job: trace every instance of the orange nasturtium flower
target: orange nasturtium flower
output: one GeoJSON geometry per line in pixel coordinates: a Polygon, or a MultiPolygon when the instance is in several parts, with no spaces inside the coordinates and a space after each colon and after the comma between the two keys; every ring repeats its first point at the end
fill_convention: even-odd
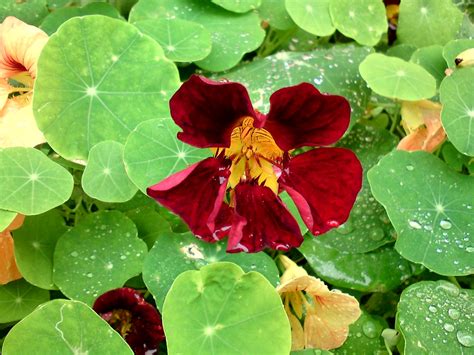
{"type": "Polygon", "coordinates": [[[320,279],[308,275],[305,269],[299,266],[286,256],[281,255],[280,260],[286,269],[281,278],[281,284],[276,288],[282,298],[285,310],[290,322],[292,334],[292,351],[313,348],[328,350],[340,347],[348,337],[349,325],[353,323],[360,317],[361,313],[358,302],[354,297],[336,290],[330,291],[326,285],[320,279]]]}
{"type": "Polygon", "coordinates": [[[18,214],[9,226],[4,230],[0,232],[0,286],[14,280],[16,280],[22,277],[17,267],[14,255],[13,239],[10,233],[10,231],[17,229],[23,224],[24,219],[23,215],[18,214]]]}
{"type": "Polygon", "coordinates": [[[46,141],[43,135],[39,130],[33,117],[32,104],[33,84],[36,77],[37,63],[40,54],[48,39],[48,35],[38,28],[27,24],[13,17],[7,17],[0,25],[0,147],[8,147],[19,146],[32,147],[46,141]]]}

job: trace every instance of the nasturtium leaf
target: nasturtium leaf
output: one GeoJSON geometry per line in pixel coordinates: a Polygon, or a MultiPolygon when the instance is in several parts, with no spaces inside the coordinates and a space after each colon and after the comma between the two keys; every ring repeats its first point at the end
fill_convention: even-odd
{"type": "Polygon", "coordinates": [[[434,96],[436,92],[436,80],[429,72],[419,65],[405,61],[399,58],[391,57],[378,53],[374,53],[367,56],[360,65],[359,69],[362,77],[373,91],[380,95],[403,100],[414,101],[425,99],[434,96]]]}
{"type": "Polygon", "coordinates": [[[58,240],[54,254],[54,271],[53,278],[55,283],[63,293],[72,299],[79,300],[91,305],[97,297],[108,290],[120,287],[130,278],[137,275],[141,272],[142,264],[147,252],[146,244],[137,237],[137,229],[130,219],[118,211],[96,213],[88,216],[77,225],[66,233],[58,240]]]}
{"type": "Polygon", "coordinates": [[[453,68],[456,67],[455,59],[464,51],[474,47],[474,39],[458,39],[449,42],[444,46],[443,51],[443,56],[449,68],[453,68]]]}
{"type": "Polygon", "coordinates": [[[260,20],[257,14],[253,12],[239,14],[227,11],[209,1],[193,0],[140,0],[133,8],[128,19],[132,23],[148,19],[160,19],[173,17],[198,23],[202,25],[212,34],[212,49],[210,54],[204,59],[195,63],[202,68],[211,71],[222,71],[232,68],[242,59],[243,55],[258,48],[264,40],[265,32],[260,25],[260,20]]]}
{"type": "Polygon", "coordinates": [[[396,323],[404,338],[404,354],[422,353],[451,354],[471,354],[474,343],[474,326],[472,320],[474,312],[474,291],[459,288],[453,284],[445,281],[422,281],[408,287],[402,293],[398,307],[396,323]]]}
{"type": "Polygon", "coordinates": [[[293,22],[286,9],[285,0],[262,0],[261,4],[257,11],[263,21],[267,22],[271,27],[280,30],[287,30],[295,27],[295,23],[293,22]]]}
{"type": "Polygon", "coordinates": [[[335,354],[383,354],[386,349],[381,334],[384,329],[388,327],[387,322],[382,318],[373,316],[364,311],[357,321],[353,324],[349,326],[349,336],[342,346],[333,350],[335,354]]]}
{"type": "Polygon", "coordinates": [[[446,142],[442,147],[441,154],[444,160],[449,167],[458,172],[462,172],[465,166],[470,173],[474,175],[474,160],[470,157],[459,152],[450,142],[446,142]]]}
{"type": "Polygon", "coordinates": [[[0,232],[1,232],[7,228],[15,218],[17,215],[17,213],[10,211],[4,210],[0,210],[0,232]]]}
{"type": "Polygon", "coordinates": [[[155,20],[144,20],[133,23],[141,32],[151,37],[160,44],[167,58],[176,62],[191,62],[203,59],[208,56],[211,51],[212,46],[211,35],[207,29],[203,25],[193,22],[176,18],[166,18],[155,20]]]}
{"type": "Polygon", "coordinates": [[[440,88],[440,97],[442,105],[441,121],[449,139],[458,150],[462,153],[470,156],[474,156],[474,92],[473,88],[474,78],[474,67],[463,69],[455,72],[450,76],[444,79],[440,88]]]}
{"type": "Polygon", "coordinates": [[[262,0],[211,0],[213,3],[222,7],[227,10],[238,13],[244,13],[257,8],[261,5],[262,0]]]}
{"type": "Polygon", "coordinates": [[[379,204],[372,195],[369,184],[366,177],[367,170],[377,163],[380,158],[385,154],[391,151],[397,143],[398,139],[387,131],[373,128],[373,127],[356,124],[348,135],[341,140],[338,144],[339,146],[346,147],[355,152],[362,164],[364,172],[364,176],[362,188],[358,195],[355,203],[348,220],[343,225],[324,234],[317,238],[327,245],[336,249],[342,252],[357,253],[363,253],[374,250],[383,245],[394,241],[394,230],[382,205],[379,204]]]}
{"type": "Polygon", "coordinates": [[[26,1],[12,0],[2,0],[0,4],[0,22],[3,22],[7,16],[13,16],[27,23],[28,24],[36,26],[40,24],[44,17],[48,15],[48,9],[46,5],[46,0],[30,0],[26,1]]]}
{"type": "Polygon", "coordinates": [[[387,55],[393,57],[397,57],[406,61],[409,61],[412,55],[417,49],[415,46],[407,44],[400,44],[398,45],[392,46],[387,49],[386,54],[387,55]]]}
{"type": "Polygon", "coordinates": [[[23,148],[18,147],[10,148],[0,149],[0,209],[5,209],[27,215],[34,215],[42,213],[51,209],[65,202],[71,195],[73,187],[73,178],[67,170],[52,161],[40,151],[32,148],[23,148]]]}
{"type": "Polygon", "coordinates": [[[474,178],[456,173],[435,156],[422,151],[415,152],[393,151],[368,172],[368,178],[374,197],[385,207],[398,235],[395,248],[404,258],[423,265],[440,275],[466,275],[474,272],[474,267],[472,255],[474,248],[472,237],[473,226],[474,178]]]}
{"type": "Polygon", "coordinates": [[[312,34],[319,36],[328,36],[334,33],[335,29],[329,10],[329,6],[330,0],[286,0],[285,3],[286,8],[290,16],[297,25],[304,30],[312,34]]]}
{"type": "Polygon", "coordinates": [[[49,291],[38,288],[30,284],[23,279],[18,279],[20,280],[13,281],[5,285],[0,285],[0,323],[7,323],[19,320],[31,313],[37,306],[45,302],[49,301],[49,291]]]}
{"type": "Polygon", "coordinates": [[[387,23],[385,7],[382,1],[378,0],[360,0],[356,1],[350,0],[330,0],[329,8],[333,23],[337,30],[346,36],[354,39],[359,43],[363,45],[372,46],[376,45],[380,40],[383,34],[387,32],[387,23]]]}
{"type": "Polygon", "coordinates": [[[341,252],[320,240],[320,238],[309,237],[305,239],[299,250],[306,258],[310,267],[315,271],[317,276],[337,287],[341,287],[366,292],[385,292],[399,286],[401,283],[412,275],[412,269],[410,263],[404,259],[394,250],[392,246],[384,246],[376,250],[366,253],[357,253],[341,252]]]}
{"type": "Polygon", "coordinates": [[[141,124],[130,134],[125,145],[124,154],[124,160],[129,177],[140,190],[146,193],[147,187],[154,185],[170,175],[183,169],[192,164],[212,155],[211,150],[196,148],[179,141],[176,136],[180,129],[172,120],[168,118],[160,119],[150,120],[141,124]]]}
{"type": "Polygon", "coordinates": [[[137,190],[136,186],[131,182],[127,175],[123,159],[123,154],[124,148],[123,144],[113,141],[102,141],[91,148],[87,165],[82,176],[82,186],[86,194],[96,199],[107,202],[124,202],[130,200],[136,194],[137,190]]]}
{"type": "Polygon", "coordinates": [[[450,0],[403,0],[400,4],[398,21],[397,38],[400,43],[406,43],[421,47],[437,44],[443,45],[454,38],[461,25],[463,15],[450,0]]]}
{"type": "Polygon", "coordinates": [[[57,241],[61,235],[65,233],[67,229],[63,218],[58,210],[52,210],[37,216],[30,216],[26,218],[21,228],[13,231],[13,235],[15,248],[15,257],[18,268],[25,279],[30,283],[36,286],[46,289],[56,289],[53,280],[53,257],[54,251],[57,241]]]}
{"type": "Polygon", "coordinates": [[[49,354],[53,355],[68,354],[80,355],[85,354],[116,354],[133,355],[132,351],[119,333],[115,331],[98,315],[90,308],[81,302],[59,299],[55,299],[41,306],[14,326],[10,331],[5,339],[3,346],[3,354],[49,354]]]}
{"type": "Polygon", "coordinates": [[[474,39],[474,24],[471,20],[469,14],[464,14],[462,23],[460,28],[456,36],[457,39],[474,39]]]}
{"type": "Polygon", "coordinates": [[[242,253],[234,254],[226,253],[226,247],[225,242],[220,242],[213,244],[203,242],[197,239],[190,233],[179,234],[171,233],[164,233],[158,237],[154,246],[146,257],[143,269],[143,277],[146,285],[155,298],[157,306],[161,311],[165,297],[175,279],[183,272],[190,270],[196,270],[206,265],[222,261],[232,262],[238,265],[246,272],[257,271],[267,278],[269,282],[275,286],[279,283],[279,275],[278,270],[274,262],[267,254],[263,253],[250,254],[242,253]]]}
{"type": "Polygon", "coordinates": [[[243,83],[247,87],[254,106],[263,113],[269,112],[269,98],[273,92],[281,88],[296,85],[302,82],[310,82],[320,91],[344,96],[349,100],[352,110],[351,119],[353,123],[362,116],[370,96],[370,91],[360,76],[358,69],[359,63],[371,52],[371,48],[350,46],[336,46],[328,50],[318,50],[303,53],[283,52],[261,59],[257,59],[250,63],[245,63],[231,71],[221,75],[227,79],[243,83]]]}
{"type": "Polygon", "coordinates": [[[106,3],[101,3],[93,2],[95,3],[90,3],[83,7],[66,7],[58,9],[52,12],[45,18],[41,24],[40,28],[44,31],[49,35],[50,35],[57,31],[61,24],[65,22],[69,19],[74,17],[90,15],[102,15],[107,16],[113,18],[121,18],[120,14],[116,8],[110,4],[106,3]]]}
{"type": "Polygon", "coordinates": [[[38,64],[38,74],[35,84],[35,93],[33,101],[33,108],[38,125],[51,145],[59,154],[68,159],[87,159],[90,148],[101,141],[112,140],[124,143],[127,136],[140,122],[168,114],[168,100],[179,85],[178,72],[175,65],[166,59],[160,46],[149,37],[142,34],[133,26],[123,21],[98,15],[71,18],[51,37],[42,52],[38,64]]]}
{"type": "Polygon", "coordinates": [[[445,75],[445,71],[447,67],[445,61],[443,57],[443,47],[439,45],[431,45],[431,46],[419,48],[419,49],[415,51],[411,57],[410,61],[421,66],[427,70],[436,80],[438,88],[445,75]]]}
{"type": "Polygon", "coordinates": [[[166,297],[162,315],[168,350],[171,354],[188,353],[191,349],[208,354],[227,354],[231,353],[256,354],[289,354],[291,345],[290,326],[278,293],[262,275],[256,272],[244,273],[242,269],[235,264],[224,262],[204,266],[198,271],[186,271],[177,277],[166,297]]]}

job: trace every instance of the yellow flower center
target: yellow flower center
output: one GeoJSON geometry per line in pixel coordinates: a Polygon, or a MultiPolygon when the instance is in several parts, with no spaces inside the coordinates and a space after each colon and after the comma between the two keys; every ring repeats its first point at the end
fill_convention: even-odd
{"type": "Polygon", "coordinates": [[[262,128],[255,128],[253,125],[254,119],[250,117],[245,117],[241,125],[233,129],[231,136],[231,146],[225,150],[223,155],[232,160],[231,173],[229,180],[230,187],[233,188],[241,181],[256,179],[260,185],[266,186],[276,193],[278,193],[278,177],[274,167],[280,165],[284,152],[278,147],[270,133],[266,130],[262,128]]]}

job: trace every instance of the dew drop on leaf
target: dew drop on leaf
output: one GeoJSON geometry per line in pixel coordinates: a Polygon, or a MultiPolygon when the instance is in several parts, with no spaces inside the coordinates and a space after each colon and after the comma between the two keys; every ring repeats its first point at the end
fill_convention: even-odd
{"type": "Polygon", "coordinates": [[[456,309],[453,308],[448,310],[448,314],[451,319],[455,320],[459,319],[460,315],[460,312],[456,309]]]}
{"type": "Polygon", "coordinates": [[[452,225],[452,223],[448,220],[444,219],[440,221],[440,227],[443,229],[447,230],[451,229],[452,225]]]}
{"type": "Polygon", "coordinates": [[[408,223],[411,228],[416,229],[421,229],[422,227],[418,221],[413,220],[409,220],[408,223]]]}
{"type": "Polygon", "coordinates": [[[436,307],[431,305],[432,306],[428,306],[430,307],[428,308],[430,312],[434,313],[437,312],[437,308],[436,307]]]}
{"type": "Polygon", "coordinates": [[[363,333],[368,337],[371,338],[376,338],[378,335],[377,328],[373,321],[366,321],[362,326],[363,333]]]}
{"type": "Polygon", "coordinates": [[[445,325],[443,326],[446,331],[451,332],[455,330],[453,329],[455,329],[453,325],[449,323],[445,323],[447,324],[443,324],[445,325]]]}
{"type": "Polygon", "coordinates": [[[474,346],[474,336],[470,333],[466,331],[462,330],[461,330],[456,333],[458,341],[464,346],[469,347],[470,347],[474,346]]]}
{"type": "Polygon", "coordinates": [[[408,171],[413,171],[414,170],[414,166],[412,165],[407,165],[406,168],[408,171]]]}

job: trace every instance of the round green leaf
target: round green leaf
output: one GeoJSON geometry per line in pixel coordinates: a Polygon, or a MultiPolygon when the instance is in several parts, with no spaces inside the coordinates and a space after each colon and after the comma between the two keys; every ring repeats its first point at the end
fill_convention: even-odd
{"type": "Polygon", "coordinates": [[[159,182],[170,175],[183,169],[190,165],[203,159],[211,155],[211,151],[206,149],[195,148],[178,140],[176,136],[180,129],[171,119],[157,119],[155,120],[150,120],[139,125],[130,135],[125,145],[124,154],[124,159],[127,171],[130,178],[139,189],[145,193],[147,188],[159,182]]]}
{"type": "Polygon", "coordinates": [[[255,107],[262,112],[269,112],[269,98],[273,92],[281,88],[294,85],[303,82],[311,82],[322,92],[341,95],[348,99],[352,107],[351,122],[355,122],[364,112],[371,92],[360,76],[358,68],[360,63],[372,49],[352,46],[348,46],[336,46],[327,50],[318,50],[304,53],[282,52],[244,64],[225,74],[226,79],[243,83],[248,89],[251,98],[255,107]]]}
{"type": "Polygon", "coordinates": [[[427,70],[436,80],[438,87],[445,76],[446,63],[443,57],[443,47],[439,45],[434,45],[426,47],[420,48],[414,52],[411,57],[410,61],[421,66],[427,70]]]}
{"type": "Polygon", "coordinates": [[[132,23],[148,19],[159,19],[173,17],[198,23],[204,26],[212,36],[212,51],[205,59],[198,61],[197,65],[206,70],[213,71],[221,71],[229,69],[239,63],[244,54],[255,50],[262,44],[266,32],[260,27],[260,20],[257,14],[253,12],[242,14],[230,12],[208,1],[194,0],[140,0],[133,8],[128,19],[132,23]]]}
{"type": "Polygon", "coordinates": [[[113,18],[121,18],[120,14],[117,9],[113,6],[107,3],[91,3],[81,8],[77,7],[68,7],[60,8],[52,12],[45,18],[41,24],[40,28],[44,31],[49,35],[50,35],[57,31],[60,25],[65,22],[69,19],[74,17],[90,15],[102,15],[107,16],[113,18]]]}
{"type": "Polygon", "coordinates": [[[183,272],[190,270],[196,270],[206,265],[221,261],[225,261],[232,262],[238,265],[246,272],[257,271],[267,278],[275,287],[279,281],[279,275],[277,267],[271,258],[265,253],[248,254],[244,253],[232,254],[226,252],[225,242],[220,242],[212,244],[200,241],[190,233],[179,234],[169,233],[164,233],[159,235],[155,244],[147,256],[143,268],[143,278],[150,292],[154,295],[157,306],[161,311],[165,297],[175,279],[183,272]]]}
{"type": "Polygon", "coordinates": [[[461,25],[463,15],[450,0],[402,0],[400,6],[397,33],[398,42],[411,44],[417,47],[422,47],[437,44],[443,45],[454,38],[461,25]]]}
{"type": "Polygon", "coordinates": [[[473,272],[472,253],[474,249],[472,238],[473,227],[472,222],[474,195],[474,178],[456,173],[436,157],[426,152],[393,151],[368,172],[368,179],[375,198],[385,207],[398,235],[396,249],[404,258],[423,265],[440,275],[466,275],[473,272]]]}
{"type": "Polygon", "coordinates": [[[147,252],[146,244],[137,237],[137,229],[131,220],[118,211],[96,213],[88,216],[77,225],[66,233],[58,240],[54,255],[54,282],[64,294],[73,299],[79,300],[91,305],[97,297],[108,290],[120,287],[130,278],[137,275],[141,272],[142,264],[147,252]]]}
{"type": "Polygon", "coordinates": [[[455,68],[456,66],[455,60],[458,56],[460,54],[466,50],[474,47],[474,39],[458,39],[449,42],[444,46],[443,51],[443,56],[446,61],[447,65],[451,68],[455,68]]]}
{"type": "Polygon", "coordinates": [[[412,285],[403,291],[398,305],[397,320],[397,325],[404,338],[404,354],[424,353],[441,354],[471,354],[474,343],[474,325],[471,318],[474,313],[474,291],[461,289],[445,281],[423,281],[412,285]]]}
{"type": "Polygon", "coordinates": [[[462,153],[470,156],[474,156],[474,92],[473,88],[474,76],[474,68],[466,68],[455,72],[450,76],[445,78],[442,83],[440,89],[440,97],[442,105],[441,120],[449,139],[458,150],[462,153]]]}
{"type": "Polygon", "coordinates": [[[97,15],[73,18],[66,22],[50,39],[41,54],[38,64],[38,74],[35,84],[35,93],[33,101],[33,108],[38,125],[45,135],[49,143],[59,154],[68,159],[81,159],[86,160],[91,147],[104,140],[113,140],[124,143],[127,136],[140,122],[168,114],[168,100],[179,84],[178,72],[174,64],[165,59],[161,47],[149,37],[142,34],[133,26],[123,21],[97,15]]]}
{"type": "Polygon", "coordinates": [[[306,258],[310,266],[316,273],[319,277],[335,286],[366,292],[385,292],[399,286],[401,283],[412,275],[410,263],[404,259],[390,246],[385,246],[371,252],[365,253],[355,253],[341,252],[336,249],[329,246],[318,238],[309,237],[305,239],[299,250],[306,258]]]}
{"type": "Polygon", "coordinates": [[[360,74],[374,92],[383,96],[405,100],[414,101],[429,98],[435,95],[436,91],[436,81],[434,77],[420,65],[414,64],[395,57],[391,57],[378,53],[374,53],[367,56],[365,60],[359,65],[360,74]]]}
{"type": "Polygon", "coordinates": [[[56,299],[45,304],[26,317],[12,328],[5,339],[2,351],[6,354],[47,354],[51,355],[74,354],[78,355],[83,354],[128,354],[132,355],[133,353],[119,333],[115,331],[98,315],[83,303],[75,301],[56,299]]]}
{"type": "Polygon", "coordinates": [[[380,40],[382,35],[387,32],[387,24],[385,7],[382,1],[378,0],[360,0],[356,1],[350,0],[330,0],[330,5],[329,7],[332,20],[336,29],[346,36],[354,39],[359,43],[363,45],[372,46],[376,45],[380,40]]]}
{"type": "Polygon", "coordinates": [[[26,218],[21,228],[12,232],[15,245],[15,257],[18,268],[23,277],[30,283],[36,286],[46,289],[56,289],[53,280],[53,256],[55,247],[58,239],[67,229],[63,218],[58,210],[52,210],[37,216],[31,216],[26,218]]]}
{"type": "Polygon", "coordinates": [[[46,0],[30,0],[26,1],[12,0],[2,0],[0,4],[0,22],[3,22],[7,16],[13,16],[27,23],[28,24],[36,26],[40,24],[44,17],[48,15],[48,9],[46,5],[46,0]]]}
{"type": "Polygon", "coordinates": [[[258,12],[263,21],[268,22],[270,25],[272,27],[279,30],[286,30],[291,28],[295,26],[295,25],[288,13],[285,4],[285,0],[263,0],[259,8],[258,7],[258,12]]]}
{"type": "Polygon", "coordinates": [[[213,3],[222,7],[227,10],[238,13],[244,13],[257,8],[261,5],[261,0],[237,0],[239,1],[231,0],[211,0],[213,3]]]}
{"type": "Polygon", "coordinates": [[[19,320],[31,313],[37,306],[45,302],[49,301],[49,291],[35,287],[28,283],[23,278],[0,286],[0,323],[7,323],[19,320]]]}
{"type": "Polygon", "coordinates": [[[38,150],[31,148],[18,148],[10,148],[0,149],[0,209],[5,209],[27,215],[34,215],[42,213],[51,209],[65,202],[71,195],[73,187],[73,179],[69,172],[61,166],[53,162],[38,150]]]}
{"type": "Polygon", "coordinates": [[[164,51],[166,57],[171,60],[177,62],[190,62],[203,59],[208,56],[211,51],[212,44],[211,39],[211,35],[205,27],[197,23],[176,18],[165,18],[167,19],[149,20],[144,20],[133,23],[141,32],[151,37],[160,44],[164,51]]]}
{"type": "Polygon", "coordinates": [[[256,272],[244,273],[241,268],[234,264],[226,262],[204,266],[198,271],[186,271],[177,277],[166,298],[163,311],[163,323],[166,336],[168,350],[170,354],[187,353],[191,350],[208,354],[289,354],[291,345],[291,338],[289,322],[278,294],[271,284],[260,274],[256,272]]]}
{"type": "Polygon", "coordinates": [[[293,20],[299,27],[308,32],[318,36],[328,36],[334,33],[335,29],[329,11],[329,6],[330,0],[286,0],[285,3],[286,9],[293,20]]]}
{"type": "Polygon", "coordinates": [[[95,145],[90,151],[87,165],[82,176],[82,186],[85,192],[90,196],[96,199],[107,202],[124,202],[129,200],[134,196],[137,191],[136,187],[128,178],[123,160],[123,154],[124,146],[120,143],[113,141],[104,141],[95,145]]]}
{"type": "Polygon", "coordinates": [[[343,225],[324,234],[317,238],[327,245],[336,249],[342,252],[357,253],[363,253],[374,250],[383,245],[394,241],[394,230],[383,207],[374,198],[370,190],[366,175],[367,170],[374,166],[382,156],[392,150],[397,143],[398,139],[387,131],[373,128],[373,127],[356,124],[348,135],[339,142],[339,146],[346,147],[355,152],[362,164],[364,172],[364,176],[362,188],[351,211],[349,218],[343,225]]]}
{"type": "Polygon", "coordinates": [[[13,221],[17,215],[17,213],[5,210],[0,210],[0,232],[6,229],[13,221]]]}
{"type": "Polygon", "coordinates": [[[406,61],[409,61],[413,53],[416,51],[417,47],[407,44],[398,44],[400,45],[395,45],[388,48],[386,52],[386,55],[394,57],[397,57],[406,61]]]}

